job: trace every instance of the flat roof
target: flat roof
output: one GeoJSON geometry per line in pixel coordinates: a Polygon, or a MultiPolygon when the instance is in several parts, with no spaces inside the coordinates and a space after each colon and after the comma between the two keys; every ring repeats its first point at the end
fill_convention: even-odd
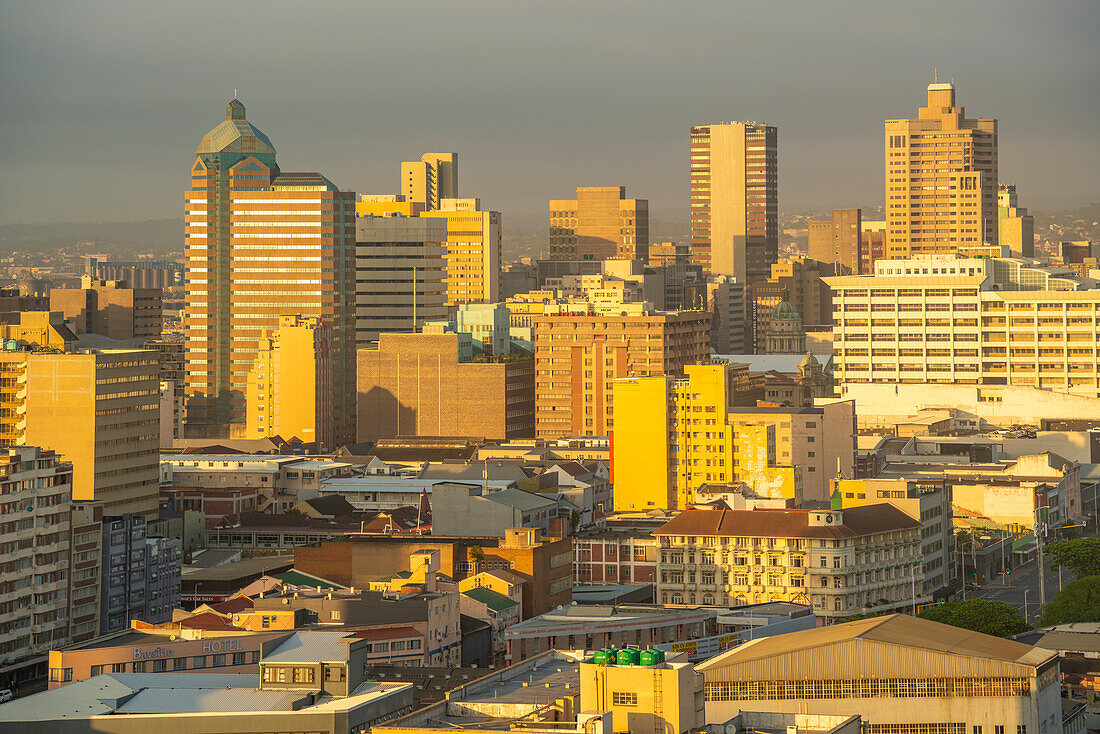
{"type": "Polygon", "coordinates": [[[275,573],[288,570],[293,567],[295,559],[291,556],[268,556],[245,559],[235,562],[208,568],[197,568],[185,570],[182,575],[183,579],[189,581],[222,580],[228,581],[259,573],[263,574],[269,572],[275,573]]]}

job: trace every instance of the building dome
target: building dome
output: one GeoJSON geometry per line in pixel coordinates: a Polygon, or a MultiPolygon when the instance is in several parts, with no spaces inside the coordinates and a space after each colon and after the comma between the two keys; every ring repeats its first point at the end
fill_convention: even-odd
{"type": "Polygon", "coordinates": [[[269,165],[274,162],[275,150],[269,138],[251,123],[247,121],[245,107],[240,101],[235,98],[227,104],[226,119],[205,135],[196,151],[199,156],[220,153],[234,153],[241,156],[254,155],[269,165]],[[270,163],[265,159],[270,156],[270,163]]]}
{"type": "Polygon", "coordinates": [[[801,317],[796,307],[784,296],[782,300],[774,307],[769,317],[770,321],[796,321],[801,322],[801,317]]]}
{"type": "Polygon", "coordinates": [[[806,368],[814,366],[820,366],[820,363],[812,353],[808,352],[807,353],[804,358],[800,361],[799,366],[801,368],[806,368]]]}

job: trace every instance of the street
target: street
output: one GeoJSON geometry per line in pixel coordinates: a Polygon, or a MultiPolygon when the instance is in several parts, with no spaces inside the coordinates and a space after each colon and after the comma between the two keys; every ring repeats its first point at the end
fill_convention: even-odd
{"type": "MultiPolygon", "coordinates": [[[[1025,612],[1025,590],[1027,603],[1026,618],[1029,623],[1037,626],[1040,614],[1040,595],[1037,562],[1033,560],[1008,574],[1008,587],[1001,586],[999,582],[986,585],[975,591],[962,593],[959,598],[977,598],[998,600],[1007,602],[1018,608],[1021,612],[1025,612]]],[[[1050,600],[1059,592],[1059,568],[1051,566],[1049,556],[1046,560],[1046,600],[1050,600]]],[[[1068,568],[1061,568],[1062,586],[1075,579],[1075,573],[1068,568]]]]}

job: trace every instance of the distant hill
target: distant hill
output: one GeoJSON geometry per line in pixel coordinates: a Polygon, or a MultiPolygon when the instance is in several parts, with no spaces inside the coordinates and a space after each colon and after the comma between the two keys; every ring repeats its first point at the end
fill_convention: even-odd
{"type": "Polygon", "coordinates": [[[140,254],[149,254],[165,256],[180,254],[183,249],[183,218],[127,222],[98,222],[84,223],[0,225],[0,256],[67,253],[71,255],[83,252],[102,252],[114,254],[122,260],[140,254]],[[79,243],[94,243],[92,247],[81,247],[79,243]]]}

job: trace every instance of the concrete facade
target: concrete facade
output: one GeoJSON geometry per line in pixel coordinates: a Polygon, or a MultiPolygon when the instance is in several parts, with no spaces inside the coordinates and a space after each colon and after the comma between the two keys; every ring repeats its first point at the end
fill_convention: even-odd
{"type": "Polygon", "coordinates": [[[614,258],[647,260],[649,244],[649,218],[648,199],[626,199],[626,186],[578,186],[575,200],[551,200],[549,204],[550,216],[549,244],[551,260],[605,260],[614,258]]]}
{"type": "Polygon", "coordinates": [[[84,276],[81,288],[53,288],[50,292],[50,310],[62,312],[76,334],[92,333],[119,340],[142,339],[155,339],[161,336],[161,292],[159,288],[134,288],[124,281],[105,281],[84,276]]]}

